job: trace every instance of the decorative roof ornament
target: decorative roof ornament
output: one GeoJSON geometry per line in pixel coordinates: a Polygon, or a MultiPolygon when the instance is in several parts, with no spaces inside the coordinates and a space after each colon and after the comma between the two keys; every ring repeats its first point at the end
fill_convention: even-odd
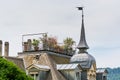
{"type": "Polygon", "coordinates": [[[78,7],[77,6],[78,10],[82,10],[82,21],[81,30],[81,34],[79,43],[77,47],[79,49],[79,53],[83,53],[86,52],[87,49],[89,49],[89,45],[88,47],[85,36],[84,21],[84,18],[83,7],[78,7]]]}

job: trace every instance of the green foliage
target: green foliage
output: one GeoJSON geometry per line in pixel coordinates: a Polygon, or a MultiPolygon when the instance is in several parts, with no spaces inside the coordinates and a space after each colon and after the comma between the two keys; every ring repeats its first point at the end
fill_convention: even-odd
{"type": "Polygon", "coordinates": [[[42,39],[41,37],[40,40],[42,41],[43,45],[43,49],[51,50],[63,53],[64,52],[70,53],[73,52],[73,44],[76,42],[74,41],[73,40],[73,39],[69,37],[67,37],[67,38],[63,40],[64,45],[62,45],[58,44],[58,42],[56,38],[57,37],[49,37],[47,34],[43,35],[42,39]]]}
{"type": "Polygon", "coordinates": [[[64,41],[65,46],[68,47],[72,47],[72,45],[76,42],[72,40],[74,39],[67,37],[64,41]]]}
{"type": "Polygon", "coordinates": [[[108,73],[108,80],[120,80],[120,67],[116,68],[112,68],[114,69],[108,68],[107,67],[108,73]]]}
{"type": "Polygon", "coordinates": [[[33,80],[31,77],[27,76],[25,72],[24,72],[20,69],[14,64],[12,62],[5,60],[7,59],[0,58],[0,80],[33,80]]]}
{"type": "Polygon", "coordinates": [[[35,39],[33,39],[32,44],[34,47],[38,47],[38,46],[40,42],[39,40],[35,39]]]}
{"type": "Polygon", "coordinates": [[[64,48],[65,50],[69,50],[73,48],[72,47],[75,42],[75,41],[72,40],[74,39],[67,37],[68,38],[64,39],[63,43],[64,41],[64,48]]]}

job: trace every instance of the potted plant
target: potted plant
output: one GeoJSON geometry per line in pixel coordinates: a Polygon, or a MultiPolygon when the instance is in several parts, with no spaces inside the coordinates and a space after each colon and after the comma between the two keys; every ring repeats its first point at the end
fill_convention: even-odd
{"type": "Polygon", "coordinates": [[[32,44],[34,46],[34,50],[39,50],[39,45],[40,41],[36,39],[33,39],[32,44]]]}
{"type": "Polygon", "coordinates": [[[72,38],[68,37],[65,39],[64,39],[63,43],[64,41],[64,47],[65,53],[66,51],[69,55],[73,50],[72,47],[75,42],[72,38]]]}

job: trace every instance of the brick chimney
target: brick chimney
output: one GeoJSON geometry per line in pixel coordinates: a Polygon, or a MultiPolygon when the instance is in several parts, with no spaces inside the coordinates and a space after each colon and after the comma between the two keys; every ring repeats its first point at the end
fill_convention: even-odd
{"type": "Polygon", "coordinates": [[[4,54],[5,58],[7,56],[9,56],[9,42],[5,42],[4,45],[4,54]]]}
{"type": "Polygon", "coordinates": [[[31,51],[32,47],[32,44],[31,39],[28,39],[27,43],[28,41],[28,51],[31,51]]]}
{"type": "Polygon", "coordinates": [[[2,56],[2,40],[0,40],[0,56],[2,56]]]}
{"type": "Polygon", "coordinates": [[[24,42],[23,44],[24,50],[22,51],[28,51],[28,42],[24,42]]]}

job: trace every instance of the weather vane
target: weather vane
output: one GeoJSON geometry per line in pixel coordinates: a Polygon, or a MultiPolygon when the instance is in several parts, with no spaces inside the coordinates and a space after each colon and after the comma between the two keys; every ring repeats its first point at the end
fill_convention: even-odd
{"type": "Polygon", "coordinates": [[[83,13],[84,15],[83,11],[83,7],[78,7],[77,6],[78,10],[82,10],[82,17],[84,17],[83,13]]]}

